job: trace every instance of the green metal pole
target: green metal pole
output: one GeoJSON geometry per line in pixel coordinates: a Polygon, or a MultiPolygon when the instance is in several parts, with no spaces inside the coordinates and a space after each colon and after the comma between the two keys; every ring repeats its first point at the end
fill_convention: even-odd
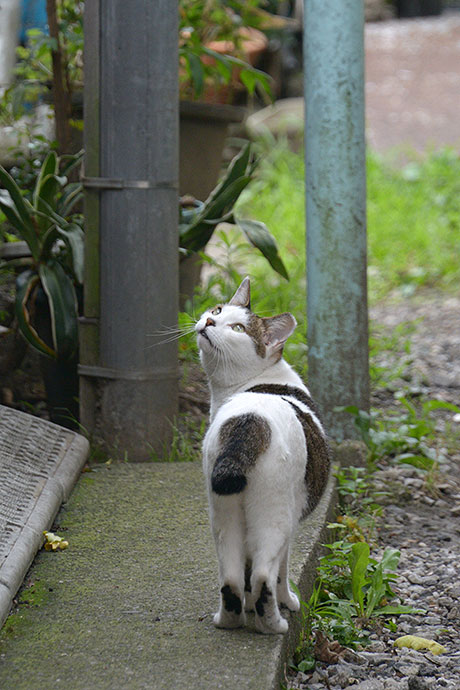
{"type": "Polygon", "coordinates": [[[364,107],[364,9],[362,0],[304,0],[304,57],[306,186],[309,385],[321,408],[331,437],[338,441],[357,436],[351,416],[333,411],[338,406],[354,405],[365,410],[369,407],[368,328],[366,263],[366,213],[364,107]]]}

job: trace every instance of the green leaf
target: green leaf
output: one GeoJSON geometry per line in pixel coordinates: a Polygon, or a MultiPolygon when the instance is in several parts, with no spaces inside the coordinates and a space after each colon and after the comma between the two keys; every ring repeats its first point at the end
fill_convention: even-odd
{"type": "Polygon", "coordinates": [[[376,568],[370,579],[369,586],[366,595],[366,617],[370,617],[376,607],[384,597],[386,586],[383,579],[383,570],[380,563],[376,568]]]}
{"type": "Polygon", "coordinates": [[[429,412],[439,409],[443,409],[451,411],[456,413],[460,413],[460,407],[454,404],[443,401],[437,400],[432,400],[423,404],[424,411],[429,412]]]}
{"type": "Polygon", "coordinates": [[[55,151],[50,151],[44,160],[37,178],[33,195],[33,204],[35,208],[38,208],[37,200],[41,195],[47,201],[46,197],[42,192],[46,180],[50,177],[55,177],[58,173],[58,159],[55,151]]]}
{"type": "Polygon", "coordinates": [[[11,203],[8,202],[4,196],[0,204],[3,211],[13,225],[21,234],[22,239],[26,241],[34,258],[37,259],[39,254],[39,242],[33,222],[31,213],[32,209],[31,205],[26,203],[22,196],[19,188],[13,179],[1,165],[0,168],[0,185],[8,192],[11,203]],[[6,208],[12,209],[15,213],[8,215],[6,208]]]}
{"type": "Polygon", "coordinates": [[[250,181],[251,177],[239,177],[228,186],[214,199],[209,198],[202,210],[197,216],[194,222],[189,225],[182,225],[180,229],[180,236],[179,240],[180,246],[191,251],[198,251],[205,247],[212,235],[217,224],[222,221],[226,214],[231,211],[238,196],[250,181]]]}
{"type": "Polygon", "coordinates": [[[289,280],[289,276],[281,258],[280,258],[276,241],[263,222],[246,219],[236,218],[235,219],[238,226],[244,233],[252,245],[258,249],[268,261],[274,270],[287,280],[289,280]]]}
{"type": "Polygon", "coordinates": [[[365,576],[369,560],[370,549],[368,544],[364,542],[358,542],[353,545],[349,554],[348,559],[351,575],[351,580],[353,600],[357,604],[360,615],[364,615],[364,608],[363,603],[364,597],[363,588],[365,584],[365,576]]]}
{"type": "Polygon", "coordinates": [[[82,229],[79,225],[74,223],[75,224],[70,224],[64,228],[56,227],[57,231],[67,244],[72,255],[72,264],[76,279],[82,285],[84,274],[84,233],[82,229]]]}
{"type": "MultiPolygon", "coordinates": [[[[212,204],[228,187],[241,177],[251,177],[248,174],[248,168],[250,161],[252,150],[250,142],[248,142],[232,160],[229,165],[223,178],[210,194],[204,205],[207,206],[212,204]]],[[[253,171],[251,168],[251,175],[253,171]]]]}
{"type": "Polygon", "coordinates": [[[195,92],[196,96],[200,96],[202,94],[204,87],[204,69],[203,64],[200,59],[197,55],[193,53],[189,53],[187,56],[188,64],[188,70],[195,92]]]}
{"type": "Polygon", "coordinates": [[[27,270],[19,274],[16,281],[16,292],[15,311],[18,324],[20,330],[25,339],[37,350],[43,354],[56,358],[56,352],[45,343],[40,337],[32,325],[30,315],[28,308],[28,301],[31,299],[36,288],[39,283],[39,277],[35,271],[31,270],[27,270]]]}
{"type": "Polygon", "coordinates": [[[56,205],[56,197],[60,187],[60,181],[58,177],[54,175],[50,175],[44,179],[41,185],[41,193],[35,197],[34,203],[37,211],[38,220],[38,224],[42,233],[46,231],[53,222],[52,216],[49,212],[50,209],[55,209],[56,205]]]}
{"type": "Polygon", "coordinates": [[[414,609],[414,607],[405,605],[388,605],[375,610],[374,609],[373,616],[375,617],[389,615],[398,615],[414,613],[420,614],[426,612],[422,610],[414,609]]]}
{"type": "Polygon", "coordinates": [[[428,471],[432,469],[436,462],[432,459],[422,455],[416,455],[409,453],[405,453],[395,457],[394,461],[399,464],[408,464],[420,469],[428,471]]]}
{"type": "Polygon", "coordinates": [[[398,567],[400,556],[400,551],[396,549],[390,547],[385,550],[380,563],[383,571],[395,571],[398,567]]]}
{"type": "Polygon", "coordinates": [[[81,183],[68,183],[58,202],[57,211],[62,217],[68,217],[74,206],[82,200],[83,196],[83,188],[81,183]]]}
{"type": "Polygon", "coordinates": [[[59,358],[67,359],[74,355],[78,347],[77,304],[75,292],[72,281],[63,268],[57,261],[50,261],[39,266],[39,275],[50,305],[51,323],[54,345],[59,358]]]}

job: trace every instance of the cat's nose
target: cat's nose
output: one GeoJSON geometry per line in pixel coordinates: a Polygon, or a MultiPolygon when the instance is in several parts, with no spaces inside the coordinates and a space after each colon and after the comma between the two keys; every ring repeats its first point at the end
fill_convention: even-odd
{"type": "Polygon", "coordinates": [[[215,326],[215,321],[213,319],[209,318],[208,318],[206,322],[205,327],[211,326],[215,326]]]}

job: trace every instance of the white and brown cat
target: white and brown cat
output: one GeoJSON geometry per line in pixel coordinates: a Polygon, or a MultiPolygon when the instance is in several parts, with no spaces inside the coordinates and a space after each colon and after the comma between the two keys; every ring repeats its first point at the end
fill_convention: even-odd
{"type": "Polygon", "coordinates": [[[211,395],[210,425],[203,443],[203,463],[208,489],[211,524],[219,562],[220,608],[213,618],[216,627],[233,628],[245,625],[245,611],[254,610],[256,629],[263,633],[285,633],[289,627],[287,621],[280,613],[280,605],[297,612],[300,603],[288,584],[288,568],[290,541],[300,520],[315,508],[327,483],[330,461],[326,435],[308,390],[300,378],[282,358],[284,344],[296,327],[296,320],[289,312],[266,319],[258,317],[250,309],[250,282],[246,277],[229,303],[216,306],[203,314],[196,326],[201,361],[208,378],[211,395]]]}

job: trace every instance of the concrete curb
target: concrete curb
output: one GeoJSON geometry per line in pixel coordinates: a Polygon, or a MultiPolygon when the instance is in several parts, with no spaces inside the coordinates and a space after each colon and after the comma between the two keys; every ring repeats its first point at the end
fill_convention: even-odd
{"type": "MultiPolygon", "coordinates": [[[[322,546],[327,540],[327,523],[332,520],[336,504],[336,482],[332,472],[325,492],[320,502],[312,514],[307,517],[295,542],[291,558],[291,578],[296,584],[304,600],[310,596],[316,577],[316,567],[322,552],[322,546]]],[[[286,669],[286,665],[296,649],[299,640],[301,628],[301,618],[299,614],[290,614],[288,633],[279,640],[278,662],[271,687],[274,690],[279,690],[280,683],[284,681],[286,669]]]]}
{"type": "Polygon", "coordinates": [[[21,481],[27,475],[28,482],[33,474],[33,500],[28,503],[25,519],[13,525],[7,538],[7,543],[4,549],[7,555],[0,564],[0,628],[8,615],[13,599],[21,584],[36,554],[43,542],[43,531],[50,527],[63,501],[67,500],[88,457],[89,451],[89,443],[84,437],[51,423],[34,418],[24,413],[0,406],[0,436],[3,442],[0,447],[0,468],[7,473],[12,460],[16,463],[13,479],[20,491],[21,481]],[[20,466],[26,452],[22,446],[13,448],[9,454],[4,442],[8,436],[11,425],[24,431],[24,438],[30,448],[35,443],[44,450],[43,457],[33,457],[36,466],[31,469],[30,462],[20,466]],[[52,432],[52,442],[48,446],[42,442],[52,432]]]}

